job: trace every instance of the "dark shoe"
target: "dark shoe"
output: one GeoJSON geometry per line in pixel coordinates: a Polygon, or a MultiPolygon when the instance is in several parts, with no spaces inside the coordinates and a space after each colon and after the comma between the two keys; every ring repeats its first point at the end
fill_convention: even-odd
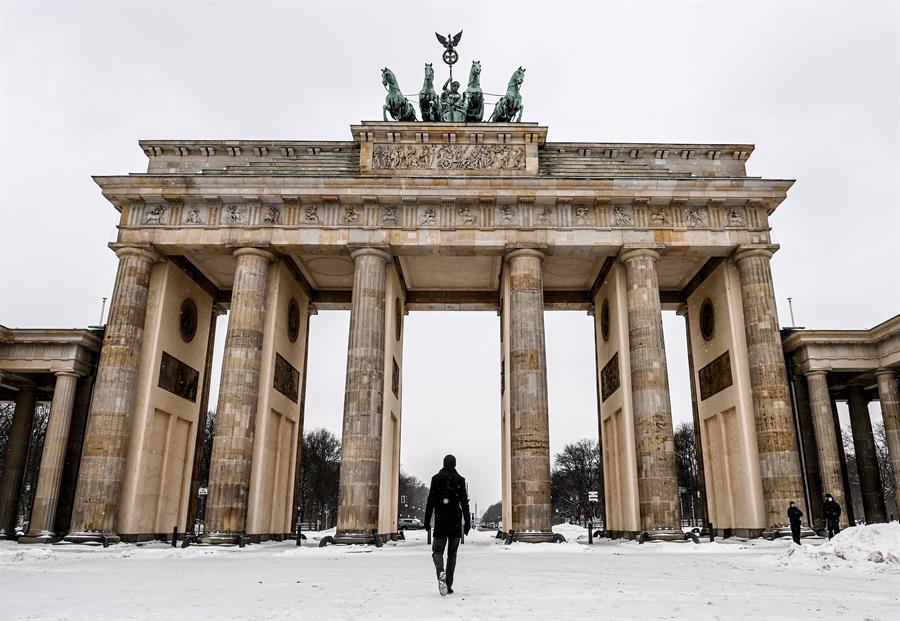
{"type": "Polygon", "coordinates": [[[452,588],[448,587],[447,592],[449,594],[453,594],[454,592],[452,588]]]}

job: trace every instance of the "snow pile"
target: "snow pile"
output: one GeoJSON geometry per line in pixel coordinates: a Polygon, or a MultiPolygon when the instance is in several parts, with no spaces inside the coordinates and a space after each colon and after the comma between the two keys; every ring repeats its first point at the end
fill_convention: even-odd
{"type": "Polygon", "coordinates": [[[818,545],[808,541],[802,546],[792,545],[779,560],[779,565],[810,565],[817,569],[824,570],[840,567],[854,567],[867,568],[889,573],[900,573],[900,523],[893,522],[888,524],[873,524],[845,529],[829,542],[818,545]]]}

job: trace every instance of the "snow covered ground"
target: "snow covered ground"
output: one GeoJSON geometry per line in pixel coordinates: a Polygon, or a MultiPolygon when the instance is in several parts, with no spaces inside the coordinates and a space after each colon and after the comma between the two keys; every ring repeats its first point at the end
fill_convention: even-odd
{"type": "Polygon", "coordinates": [[[572,526],[559,527],[569,540],[566,544],[502,544],[489,533],[473,533],[460,548],[454,595],[439,597],[424,531],[409,532],[407,541],[375,547],[316,547],[317,533],[299,550],[292,542],[252,545],[244,549],[196,547],[175,550],[160,543],[114,546],[107,549],[78,546],[28,546],[0,541],[0,619],[167,619],[305,619],[458,619],[759,619],[900,619],[900,523],[847,530],[830,542],[807,539],[799,549],[785,539],[774,542],[731,539],[693,544],[614,542],[604,540],[587,547],[585,529],[572,526]]]}

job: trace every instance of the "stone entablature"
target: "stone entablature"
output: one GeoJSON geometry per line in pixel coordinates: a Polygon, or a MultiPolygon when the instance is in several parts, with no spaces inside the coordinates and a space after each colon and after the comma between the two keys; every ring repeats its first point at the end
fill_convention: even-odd
{"type": "Polygon", "coordinates": [[[354,141],[179,140],[143,140],[140,146],[149,159],[147,173],[152,174],[259,175],[316,177],[372,175],[381,176],[525,176],[593,178],[632,177],[746,177],[745,163],[755,147],[745,144],[566,143],[546,143],[547,127],[532,123],[489,124],[399,123],[365,122],[351,127],[354,141]]]}
{"type": "Polygon", "coordinates": [[[868,330],[798,330],[789,334],[783,341],[785,353],[792,359],[794,373],[799,374],[820,370],[825,371],[855,373],[876,370],[880,368],[900,367],[900,314],[868,330]]]}
{"type": "Polygon", "coordinates": [[[84,375],[91,373],[103,341],[91,331],[78,329],[11,329],[0,325],[0,375],[68,372],[84,375]]]}

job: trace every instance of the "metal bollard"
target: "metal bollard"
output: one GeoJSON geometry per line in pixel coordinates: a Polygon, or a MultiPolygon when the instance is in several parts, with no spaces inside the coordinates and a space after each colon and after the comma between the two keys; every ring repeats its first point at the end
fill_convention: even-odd
{"type": "Polygon", "coordinates": [[[296,537],[296,547],[301,547],[302,536],[300,523],[298,520],[297,524],[296,537]]]}
{"type": "Polygon", "coordinates": [[[709,521],[708,525],[709,537],[709,542],[714,542],[714,536],[713,523],[709,521]]]}
{"type": "Polygon", "coordinates": [[[177,525],[173,528],[171,547],[176,548],[177,546],[178,530],[177,525]]]}
{"type": "Polygon", "coordinates": [[[242,536],[238,536],[238,542],[239,548],[244,548],[245,546],[245,538],[242,536]]]}
{"type": "Polygon", "coordinates": [[[593,522],[589,520],[588,525],[588,544],[591,545],[593,544],[593,522]]]}
{"type": "Polygon", "coordinates": [[[510,545],[513,543],[515,536],[515,531],[511,529],[507,534],[506,540],[505,541],[505,545],[510,545]]]}
{"type": "Polygon", "coordinates": [[[377,548],[381,548],[383,545],[382,539],[376,528],[371,530],[373,538],[374,543],[377,548]]]}

